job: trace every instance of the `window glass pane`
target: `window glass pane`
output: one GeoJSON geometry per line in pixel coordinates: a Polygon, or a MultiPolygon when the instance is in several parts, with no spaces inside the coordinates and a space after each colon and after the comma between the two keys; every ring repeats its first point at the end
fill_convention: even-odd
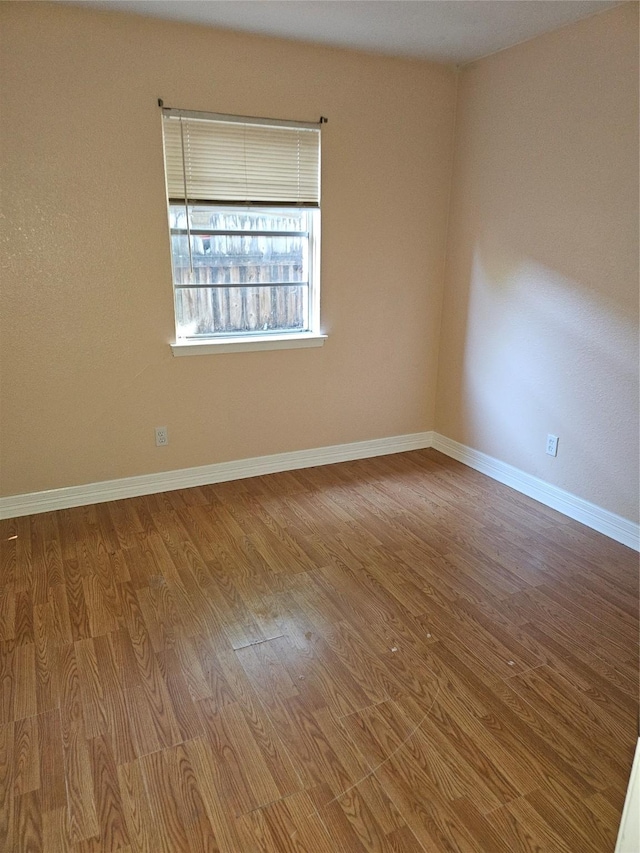
{"type": "Polygon", "coordinates": [[[308,331],[308,287],[304,285],[288,285],[290,286],[190,288],[176,289],[176,313],[179,338],[222,333],[246,333],[277,331],[308,331]]]}
{"type": "Polygon", "coordinates": [[[184,207],[172,204],[170,211],[174,281],[175,285],[196,284],[239,284],[271,281],[275,283],[308,282],[308,211],[301,209],[214,208],[205,206],[189,208],[191,236],[191,260],[193,264],[193,277],[190,276],[189,242],[186,232],[186,212],[184,207]],[[222,234],[207,233],[216,231],[243,232],[222,234]]]}
{"type": "Polygon", "coordinates": [[[200,284],[223,284],[238,285],[256,282],[299,283],[308,281],[308,238],[284,236],[191,235],[193,278],[190,274],[188,238],[184,235],[172,234],[172,246],[174,281],[175,285],[200,284]]]}
{"type": "MultiPolygon", "coordinates": [[[[309,211],[304,208],[266,208],[207,206],[193,206],[189,205],[189,224],[192,229],[234,230],[249,231],[308,231],[308,221],[309,211]]],[[[183,229],[187,227],[186,211],[184,205],[170,205],[170,227],[183,229]]]]}
{"type": "Polygon", "coordinates": [[[187,214],[183,205],[170,205],[171,242],[178,337],[262,333],[282,331],[309,331],[312,327],[310,292],[310,229],[316,211],[299,208],[266,208],[222,206],[189,206],[190,243],[187,233],[187,214]]]}

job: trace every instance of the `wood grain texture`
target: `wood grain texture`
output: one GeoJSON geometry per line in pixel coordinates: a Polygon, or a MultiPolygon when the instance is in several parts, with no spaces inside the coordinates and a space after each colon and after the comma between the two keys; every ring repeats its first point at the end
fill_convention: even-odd
{"type": "Polygon", "coordinates": [[[60,853],[362,853],[596,853],[613,849],[637,733],[638,693],[638,559],[631,551],[430,450],[161,494],[0,522],[0,838],[8,851],[60,853]]]}

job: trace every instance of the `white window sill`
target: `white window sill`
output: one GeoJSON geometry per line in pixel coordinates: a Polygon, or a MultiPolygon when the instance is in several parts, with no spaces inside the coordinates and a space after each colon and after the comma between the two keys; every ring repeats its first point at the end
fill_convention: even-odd
{"type": "Polygon", "coordinates": [[[180,340],[170,345],[174,356],[188,356],[266,350],[317,347],[323,346],[327,336],[322,334],[303,333],[301,334],[271,335],[261,337],[251,336],[222,339],[188,340],[180,340]]]}

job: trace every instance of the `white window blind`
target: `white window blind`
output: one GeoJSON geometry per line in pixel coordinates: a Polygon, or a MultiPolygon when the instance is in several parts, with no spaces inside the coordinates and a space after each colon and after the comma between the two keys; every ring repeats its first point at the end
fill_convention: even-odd
{"type": "Polygon", "coordinates": [[[318,126],[229,116],[196,117],[183,111],[164,109],[163,117],[166,175],[169,201],[187,203],[298,205],[316,207],[320,204],[320,130],[318,126]]]}

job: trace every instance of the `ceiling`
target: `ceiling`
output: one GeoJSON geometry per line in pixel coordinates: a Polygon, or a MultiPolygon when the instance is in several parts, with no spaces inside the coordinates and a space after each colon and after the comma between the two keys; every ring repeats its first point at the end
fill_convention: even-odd
{"type": "Polygon", "coordinates": [[[618,0],[77,0],[82,5],[269,35],[396,55],[462,64],[620,4],[618,0]]]}

